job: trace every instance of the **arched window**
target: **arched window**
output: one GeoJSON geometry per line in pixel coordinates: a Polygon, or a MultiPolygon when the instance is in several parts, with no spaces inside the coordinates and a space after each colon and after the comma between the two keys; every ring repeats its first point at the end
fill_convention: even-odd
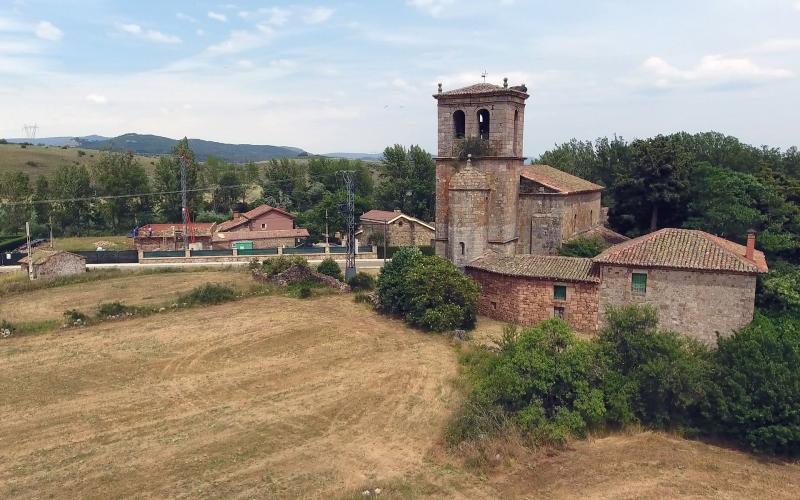
{"type": "Polygon", "coordinates": [[[462,110],[458,110],[453,113],[454,138],[458,139],[463,139],[465,136],[465,114],[462,110]]]}
{"type": "MultiPolygon", "coordinates": [[[[518,109],[514,111],[513,128],[513,145],[512,154],[517,156],[518,131],[519,113],[518,109]]],[[[519,155],[521,156],[521,152],[519,155]]]]}
{"type": "Polygon", "coordinates": [[[489,111],[485,109],[480,109],[477,114],[479,136],[481,139],[488,140],[490,131],[490,115],[489,111]]]}
{"type": "Polygon", "coordinates": [[[465,243],[463,242],[459,242],[460,250],[462,256],[465,255],[465,243]]]}

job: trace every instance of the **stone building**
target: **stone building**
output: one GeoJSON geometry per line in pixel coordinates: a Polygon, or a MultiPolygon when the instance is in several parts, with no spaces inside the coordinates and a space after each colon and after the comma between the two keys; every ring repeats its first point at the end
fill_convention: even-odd
{"type": "MultiPolygon", "coordinates": [[[[184,249],[183,236],[183,223],[154,223],[137,228],[134,233],[134,242],[137,250],[146,251],[172,251],[184,249]]],[[[202,249],[211,247],[212,236],[215,229],[215,223],[192,223],[188,224],[188,239],[190,247],[202,249]]]]}
{"type": "Polygon", "coordinates": [[[666,229],[632,240],[605,227],[606,214],[601,205],[601,186],[545,165],[523,166],[522,147],[525,103],[529,96],[524,85],[513,87],[479,84],[436,94],[438,113],[438,156],[436,160],[436,203],[435,252],[461,267],[482,286],[478,312],[497,319],[528,326],[552,317],[562,317],[580,332],[595,333],[603,322],[602,313],[607,306],[635,303],[650,303],[659,310],[662,326],[712,344],[717,333],[727,335],[753,320],[756,276],[768,270],[763,253],[755,250],[755,234],[751,235],[746,247],[697,230],[666,229]],[[592,260],[556,256],[563,242],[581,236],[601,238],[612,247],[592,260]]]}
{"type": "Polygon", "coordinates": [[[34,250],[33,255],[22,258],[19,262],[21,267],[27,274],[29,262],[32,262],[32,266],[33,279],[50,279],[84,273],[86,270],[86,260],[83,256],[64,251],[56,250],[34,250]]]}
{"type": "Polygon", "coordinates": [[[465,271],[482,287],[477,309],[479,314],[518,325],[533,325],[556,316],[567,321],[578,331],[585,333],[595,333],[598,323],[598,286],[600,279],[598,270],[591,259],[584,258],[529,255],[505,256],[488,255],[470,263],[465,271]]]}
{"type": "Polygon", "coordinates": [[[714,344],[717,332],[724,336],[749,324],[753,319],[757,275],[769,271],[763,252],[755,250],[755,233],[750,233],[746,247],[702,231],[679,229],[663,229],[610,248],[593,259],[600,273],[599,296],[600,308],[635,303],[651,304],[658,309],[661,326],[674,331],[686,333],[706,343],[714,344]]]}
{"type": "MultiPolygon", "coordinates": [[[[562,243],[578,234],[602,228],[606,221],[601,204],[601,186],[545,165],[524,166],[523,141],[525,103],[529,96],[524,85],[512,87],[484,83],[436,94],[438,113],[438,155],[436,159],[436,207],[435,240],[436,254],[448,258],[462,266],[490,252],[502,255],[531,254],[556,254],[562,243]],[[468,149],[481,146],[470,158],[468,149]]],[[[617,241],[627,238],[606,228],[597,235],[617,241]]]]}
{"type": "Polygon", "coordinates": [[[404,214],[399,210],[390,211],[378,210],[371,210],[360,216],[360,227],[355,235],[362,244],[373,244],[382,243],[385,233],[388,246],[398,247],[407,246],[431,246],[435,235],[434,226],[409,215],[404,214]]]}
{"type": "Polygon", "coordinates": [[[717,334],[726,336],[748,324],[753,319],[757,275],[768,271],[764,253],[755,249],[755,234],[750,235],[746,247],[701,231],[680,229],[664,229],[614,246],[592,259],[549,256],[518,255],[513,257],[489,255],[469,263],[465,271],[482,286],[478,312],[495,319],[522,325],[533,325],[552,317],[562,317],[580,332],[595,333],[603,324],[602,312],[609,306],[620,306],[630,304],[651,304],[658,310],[661,326],[713,345],[717,334]]]}

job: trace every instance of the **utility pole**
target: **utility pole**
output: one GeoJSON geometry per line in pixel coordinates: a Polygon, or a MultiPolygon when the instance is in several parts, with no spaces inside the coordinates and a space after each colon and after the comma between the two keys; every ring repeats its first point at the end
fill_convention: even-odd
{"type": "Polygon", "coordinates": [[[49,216],[49,234],[50,246],[52,250],[54,247],[53,233],[52,224],[52,216],[49,216]]]}
{"type": "Polygon", "coordinates": [[[183,246],[184,250],[188,249],[188,217],[187,184],[187,171],[185,155],[185,151],[181,150],[179,154],[181,181],[182,200],[183,234],[183,246]]]}
{"type": "Polygon", "coordinates": [[[355,241],[354,196],[354,177],[355,171],[349,170],[338,172],[344,180],[347,196],[346,206],[342,210],[345,215],[347,232],[346,247],[345,279],[348,280],[356,274],[355,259],[355,241]]]}
{"type": "Polygon", "coordinates": [[[329,245],[329,237],[328,216],[328,211],[326,207],[325,212],[325,243],[327,248],[329,245]]]}
{"type": "Polygon", "coordinates": [[[33,254],[31,246],[31,242],[30,225],[29,221],[26,221],[26,233],[27,247],[28,273],[29,280],[33,280],[33,254]]]}
{"type": "Polygon", "coordinates": [[[383,249],[383,261],[384,267],[385,267],[387,259],[387,231],[388,221],[384,220],[383,249]]]}

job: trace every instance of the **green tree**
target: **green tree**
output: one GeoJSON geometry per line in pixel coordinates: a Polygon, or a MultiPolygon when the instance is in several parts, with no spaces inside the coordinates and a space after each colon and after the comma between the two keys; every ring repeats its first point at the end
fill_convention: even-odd
{"type": "Polygon", "coordinates": [[[394,145],[385,149],[383,154],[384,158],[380,166],[381,181],[376,191],[375,200],[378,207],[388,210],[400,209],[407,214],[425,221],[432,221],[435,217],[435,163],[428,152],[418,146],[412,146],[407,149],[401,145],[394,145]]]}
{"type": "Polygon", "coordinates": [[[111,229],[116,230],[122,225],[134,225],[137,215],[145,210],[149,201],[147,197],[126,197],[133,194],[145,193],[149,191],[149,180],[144,168],[132,153],[116,153],[110,152],[102,154],[100,159],[93,169],[94,181],[99,195],[106,196],[119,196],[119,198],[105,199],[101,205],[100,210],[106,223],[111,229]]]}
{"type": "Polygon", "coordinates": [[[234,168],[230,168],[219,177],[218,184],[213,192],[212,198],[215,211],[226,213],[231,211],[239,200],[244,197],[246,190],[242,185],[243,183],[241,179],[234,168]]]}
{"type": "MultiPolygon", "coordinates": [[[[48,200],[50,196],[50,189],[47,177],[43,176],[39,176],[36,180],[34,192],[34,201],[41,201],[48,200]]],[[[41,224],[49,223],[50,215],[50,203],[34,203],[34,209],[36,216],[36,220],[41,224]]]]}
{"type": "Polygon", "coordinates": [[[197,189],[200,183],[198,166],[194,158],[194,154],[188,144],[188,139],[184,138],[174,146],[172,154],[168,156],[161,156],[154,171],[153,184],[155,191],[162,193],[155,197],[155,205],[157,211],[163,220],[171,222],[179,222],[183,220],[182,214],[181,183],[181,170],[180,159],[182,155],[186,163],[188,196],[187,201],[190,214],[195,215],[200,207],[202,195],[197,189]]]}
{"type": "Polygon", "coordinates": [[[18,233],[24,228],[25,222],[31,219],[31,207],[29,203],[31,196],[30,180],[27,174],[20,172],[10,172],[0,176],[0,230],[7,233],[18,233]]]}
{"type": "Polygon", "coordinates": [[[57,169],[51,181],[51,193],[54,198],[63,201],[54,202],[51,207],[55,228],[60,234],[75,235],[85,234],[92,224],[92,206],[91,197],[95,196],[91,184],[91,175],[84,165],[66,165],[57,169]]]}

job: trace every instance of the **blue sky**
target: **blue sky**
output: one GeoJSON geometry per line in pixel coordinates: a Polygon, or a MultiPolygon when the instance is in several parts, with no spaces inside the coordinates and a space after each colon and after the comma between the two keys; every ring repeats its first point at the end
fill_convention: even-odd
{"type": "Polygon", "coordinates": [[[41,136],[138,133],[193,137],[228,142],[292,145],[314,152],[352,151],[375,152],[392,143],[417,144],[435,151],[435,101],[431,98],[439,81],[448,89],[478,82],[484,69],[492,82],[526,83],[532,93],[526,114],[525,152],[536,156],[558,141],[618,134],[630,139],[668,132],[718,130],[755,144],[800,145],[800,0],[562,0],[380,0],[312,3],[237,1],[228,3],[196,1],[0,0],[0,137],[19,137],[24,123],[38,123],[41,136]]]}

